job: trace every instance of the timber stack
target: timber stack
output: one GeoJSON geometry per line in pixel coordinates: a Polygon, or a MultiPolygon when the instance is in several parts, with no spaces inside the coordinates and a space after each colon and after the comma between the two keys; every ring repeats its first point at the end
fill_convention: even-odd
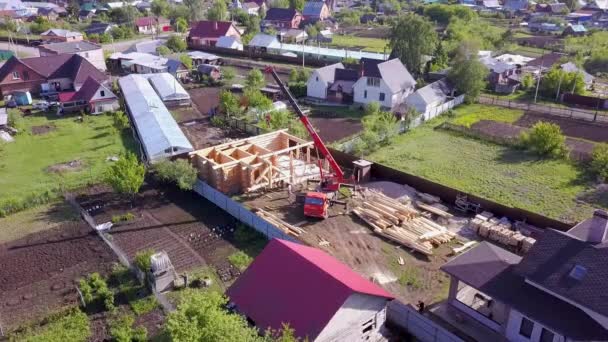
{"type": "Polygon", "coordinates": [[[299,227],[290,224],[270,213],[262,209],[258,209],[254,212],[262,218],[276,227],[283,231],[285,233],[297,237],[306,232],[305,230],[299,227]]]}
{"type": "Polygon", "coordinates": [[[499,220],[491,215],[490,213],[482,213],[481,215],[477,215],[471,222],[471,227],[479,236],[504,245],[521,254],[526,253],[536,241],[534,238],[525,236],[518,231],[512,229],[512,224],[507,220],[499,220]]]}
{"type": "Polygon", "coordinates": [[[438,245],[449,241],[455,237],[454,233],[449,232],[446,228],[421,215],[419,211],[411,207],[409,200],[403,200],[404,203],[388,197],[379,192],[367,189],[361,192],[363,200],[352,211],[372,228],[375,233],[402,245],[427,255],[432,255],[434,245],[438,245]]]}

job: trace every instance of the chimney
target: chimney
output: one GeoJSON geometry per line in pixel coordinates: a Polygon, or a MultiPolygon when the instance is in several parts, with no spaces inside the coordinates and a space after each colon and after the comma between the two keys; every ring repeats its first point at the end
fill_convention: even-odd
{"type": "Polygon", "coordinates": [[[218,29],[218,22],[216,21],[214,21],[214,30],[217,31],[218,29]]]}
{"type": "Polygon", "coordinates": [[[360,63],[360,77],[363,77],[364,75],[364,61],[361,60],[360,63]]]}
{"type": "Polygon", "coordinates": [[[587,238],[587,241],[593,243],[601,243],[605,241],[608,237],[608,212],[604,210],[598,209],[594,211],[593,216],[591,220],[587,238]]]}
{"type": "Polygon", "coordinates": [[[77,50],[81,50],[81,49],[79,45],[80,44],[76,44],[75,49],[77,50]]]}

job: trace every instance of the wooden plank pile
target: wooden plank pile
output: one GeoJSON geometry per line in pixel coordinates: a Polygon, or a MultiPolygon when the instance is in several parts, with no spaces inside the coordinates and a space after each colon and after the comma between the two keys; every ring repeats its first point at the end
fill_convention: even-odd
{"type": "Polygon", "coordinates": [[[262,218],[276,227],[283,231],[284,233],[298,237],[298,236],[307,232],[304,229],[290,224],[270,213],[262,209],[258,209],[254,212],[262,218]]]}
{"type": "Polygon", "coordinates": [[[358,206],[351,211],[373,228],[373,232],[400,244],[413,249],[427,255],[433,255],[433,246],[447,242],[454,238],[454,234],[450,232],[444,227],[420,215],[418,211],[408,205],[388,197],[379,192],[366,189],[362,194],[363,199],[358,206]]]}
{"type": "Polygon", "coordinates": [[[535,242],[535,239],[523,235],[518,231],[511,230],[512,225],[506,221],[502,221],[488,215],[481,214],[483,215],[477,215],[471,222],[471,228],[480,236],[507,246],[520,253],[524,253],[528,251],[535,242]]]}

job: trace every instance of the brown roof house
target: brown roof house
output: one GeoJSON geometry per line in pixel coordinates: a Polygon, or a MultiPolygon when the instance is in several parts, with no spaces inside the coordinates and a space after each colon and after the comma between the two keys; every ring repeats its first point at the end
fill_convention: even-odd
{"type": "Polygon", "coordinates": [[[169,19],[161,17],[155,18],[157,17],[140,17],[135,20],[135,26],[137,30],[140,34],[156,34],[158,30],[158,32],[166,32],[171,31],[171,27],[169,19]]]}
{"type": "Polygon", "coordinates": [[[99,82],[103,82],[107,80],[107,76],[84,58],[76,54],[62,54],[62,55],[28,58],[20,59],[16,57],[11,57],[0,69],[0,94],[3,95],[9,94],[15,91],[28,91],[35,94],[54,93],[71,90],[78,91],[89,77],[91,77],[99,82]]]}
{"type": "Polygon", "coordinates": [[[227,21],[210,21],[204,20],[195,23],[190,30],[187,40],[188,46],[191,48],[198,48],[206,46],[215,46],[221,37],[233,37],[240,40],[241,34],[231,22],[227,21]]]}
{"type": "Polygon", "coordinates": [[[73,112],[83,110],[91,114],[100,114],[104,112],[109,112],[114,111],[120,108],[118,97],[113,93],[109,87],[101,83],[97,80],[95,78],[89,77],[78,91],[61,93],[59,97],[60,99],[61,107],[64,112],[73,112]]]}
{"type": "Polygon", "coordinates": [[[273,27],[279,29],[295,29],[299,28],[300,23],[303,19],[301,14],[297,10],[293,9],[285,8],[270,8],[267,12],[262,24],[263,27],[273,27]]]}
{"type": "Polygon", "coordinates": [[[82,33],[63,29],[50,29],[40,34],[41,40],[47,43],[52,42],[69,42],[82,41],[83,37],[82,33]]]}
{"type": "Polygon", "coordinates": [[[585,220],[566,232],[546,229],[527,253],[521,257],[492,244],[485,242],[445,263],[441,269],[451,277],[448,299],[441,316],[464,332],[477,339],[497,341],[501,340],[516,341],[608,341],[608,335],[608,253],[608,211],[596,210],[592,218],[585,220]]]}

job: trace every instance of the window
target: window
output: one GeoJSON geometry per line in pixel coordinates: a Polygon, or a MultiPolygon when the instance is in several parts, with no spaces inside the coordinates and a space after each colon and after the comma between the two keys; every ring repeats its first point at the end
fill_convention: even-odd
{"type": "Polygon", "coordinates": [[[544,328],[542,328],[540,338],[540,342],[553,342],[553,341],[555,334],[552,332],[544,328]]]}
{"type": "Polygon", "coordinates": [[[375,77],[367,77],[367,84],[368,86],[379,87],[380,85],[380,79],[375,77]]]}
{"type": "Polygon", "coordinates": [[[85,58],[89,58],[89,53],[87,52],[85,52],[85,58]]]}
{"type": "Polygon", "coordinates": [[[103,97],[105,97],[105,91],[103,90],[100,91],[100,96],[103,97]]]}
{"type": "Polygon", "coordinates": [[[379,101],[384,101],[385,99],[385,93],[379,93],[379,101]]]}
{"type": "Polygon", "coordinates": [[[522,317],[519,333],[522,336],[529,338],[531,337],[534,325],[532,321],[525,317],[522,317]]]}
{"type": "Polygon", "coordinates": [[[364,90],[364,98],[367,98],[367,90],[364,90]]]}
{"type": "Polygon", "coordinates": [[[319,80],[318,75],[316,78],[317,83],[319,80]]]}
{"type": "Polygon", "coordinates": [[[29,80],[29,72],[27,71],[23,71],[23,79],[25,80],[29,80]]]}
{"type": "Polygon", "coordinates": [[[13,79],[20,79],[19,72],[17,71],[13,72],[12,75],[13,79]]]}

